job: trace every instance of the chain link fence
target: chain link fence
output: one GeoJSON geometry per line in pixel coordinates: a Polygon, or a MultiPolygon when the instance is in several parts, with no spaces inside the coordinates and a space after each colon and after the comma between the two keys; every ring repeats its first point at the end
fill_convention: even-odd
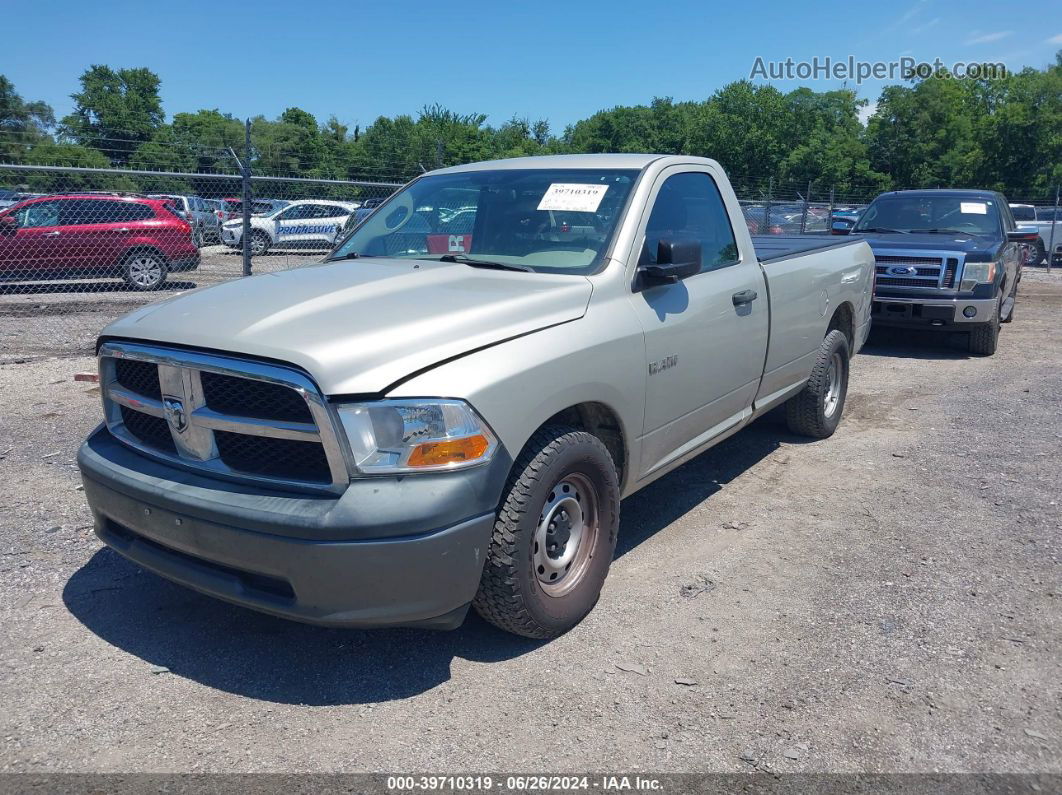
{"type": "MultiPolygon", "coordinates": [[[[338,239],[402,185],[399,181],[317,179],[309,177],[252,175],[232,152],[239,173],[197,173],[108,168],[0,164],[0,363],[27,356],[91,352],[94,337],[109,321],[133,309],[179,291],[216,284],[249,275],[318,263],[338,239]]],[[[750,232],[755,235],[829,234],[837,223],[850,228],[880,189],[872,186],[841,189],[810,183],[777,182],[773,179],[735,178],[733,182],[750,232]]],[[[1041,264],[1052,251],[1054,264],[1062,264],[1062,212],[1059,208],[1059,188],[1010,197],[1018,224],[1038,224],[1042,239],[1028,250],[1027,264],[1041,264]]]]}

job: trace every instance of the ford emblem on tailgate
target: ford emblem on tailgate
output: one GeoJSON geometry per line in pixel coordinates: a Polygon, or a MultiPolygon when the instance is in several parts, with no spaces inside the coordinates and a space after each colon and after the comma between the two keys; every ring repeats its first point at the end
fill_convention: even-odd
{"type": "Polygon", "coordinates": [[[914,267],[898,266],[893,266],[888,269],[888,274],[896,276],[901,276],[916,275],[918,270],[914,267]]]}

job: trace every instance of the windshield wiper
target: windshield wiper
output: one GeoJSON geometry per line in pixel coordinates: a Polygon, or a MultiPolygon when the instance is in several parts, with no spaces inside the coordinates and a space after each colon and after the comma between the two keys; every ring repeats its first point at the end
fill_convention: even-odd
{"type": "Polygon", "coordinates": [[[854,233],[870,232],[875,233],[897,233],[908,234],[906,230],[881,227],[870,227],[866,228],[854,229],[851,231],[854,233]]]}
{"type": "Polygon", "coordinates": [[[342,255],[333,257],[329,257],[324,260],[328,262],[337,261],[348,260],[360,258],[361,255],[355,251],[351,251],[342,255]]]}
{"type": "Polygon", "coordinates": [[[946,228],[930,228],[926,229],[914,229],[908,230],[912,233],[943,234],[961,234],[969,236],[978,236],[978,234],[963,230],[959,230],[946,228]]]}
{"type": "Polygon", "coordinates": [[[535,272],[532,268],[526,266],[485,260],[473,259],[461,254],[448,254],[440,257],[438,261],[450,263],[460,263],[473,267],[502,270],[525,272],[535,272]]]}

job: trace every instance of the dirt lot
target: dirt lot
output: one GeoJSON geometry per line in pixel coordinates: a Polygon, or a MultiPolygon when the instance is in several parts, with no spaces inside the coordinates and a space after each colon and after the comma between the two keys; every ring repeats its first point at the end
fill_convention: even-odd
{"type": "Polygon", "coordinates": [[[975,360],[933,338],[883,337],[855,360],[845,420],[834,438],[810,444],[791,436],[770,416],[624,503],[619,551],[600,603],[585,624],[545,645],[503,635],[473,617],[456,633],[332,631],[297,625],[215,602],[137,569],[96,542],[78,485],[74,451],[99,418],[98,396],[70,376],[94,365],[79,352],[128,293],[80,305],[75,318],[8,311],[23,297],[9,296],[0,310],[0,351],[10,362],[31,347],[30,361],[0,365],[0,575],[0,769],[28,771],[656,771],[1062,771],[1062,611],[1060,607],[1062,416],[1062,275],[1027,271],[1013,324],[1005,327],[998,356],[975,360]]]}

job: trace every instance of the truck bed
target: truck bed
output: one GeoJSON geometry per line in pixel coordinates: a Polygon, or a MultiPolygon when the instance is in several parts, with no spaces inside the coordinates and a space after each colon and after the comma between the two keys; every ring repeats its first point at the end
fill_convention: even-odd
{"type": "Polygon", "coordinates": [[[803,235],[776,235],[752,236],[752,241],[757,257],[761,263],[765,265],[793,257],[848,245],[855,245],[863,241],[860,237],[855,238],[818,234],[807,234],[803,235]]]}

